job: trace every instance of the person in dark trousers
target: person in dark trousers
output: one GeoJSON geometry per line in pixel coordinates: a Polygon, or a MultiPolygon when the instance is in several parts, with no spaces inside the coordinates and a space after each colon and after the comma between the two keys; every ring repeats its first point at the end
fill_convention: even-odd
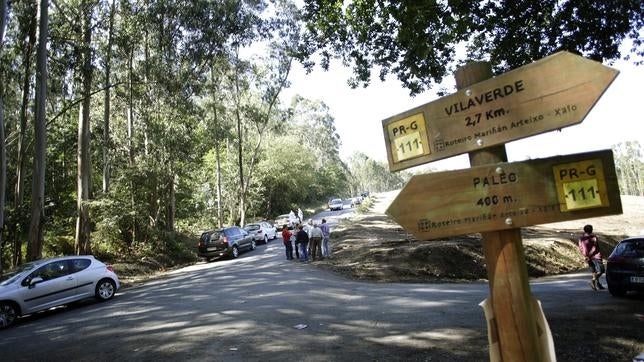
{"type": "Polygon", "coordinates": [[[311,261],[319,260],[323,259],[322,251],[321,247],[323,235],[322,231],[317,224],[314,224],[312,228],[310,228],[309,233],[310,253],[311,261]]]}
{"type": "Polygon", "coordinates": [[[578,246],[588,265],[592,274],[592,280],[590,281],[590,285],[593,290],[604,289],[604,286],[600,283],[599,278],[605,271],[602,256],[599,249],[598,239],[594,233],[593,235],[593,229],[592,225],[585,225],[583,229],[585,231],[578,241],[578,246]]]}
{"type": "Polygon", "coordinates": [[[298,228],[299,230],[296,235],[296,245],[299,245],[300,251],[300,261],[305,262],[309,261],[308,260],[308,255],[307,250],[309,239],[307,232],[304,230],[304,226],[299,224],[298,228]]]}
{"type": "Polygon", "coordinates": [[[293,248],[291,240],[292,233],[289,231],[286,224],[284,224],[282,230],[282,237],[285,248],[286,258],[288,260],[293,260],[293,248]]]}

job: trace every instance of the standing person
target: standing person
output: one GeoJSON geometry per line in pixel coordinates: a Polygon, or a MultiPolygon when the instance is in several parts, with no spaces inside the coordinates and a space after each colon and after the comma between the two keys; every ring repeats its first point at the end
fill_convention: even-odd
{"type": "Polygon", "coordinates": [[[308,257],[307,248],[309,240],[308,234],[306,232],[303,225],[298,225],[299,230],[296,235],[296,245],[300,244],[299,245],[300,249],[300,257],[301,255],[300,261],[304,262],[308,262],[308,257]]]}
{"type": "Polygon", "coordinates": [[[322,231],[317,224],[314,224],[312,228],[310,229],[309,234],[310,239],[311,261],[315,261],[316,259],[321,260],[323,259],[321,247],[321,243],[323,235],[322,231]]]}
{"type": "Polygon", "coordinates": [[[593,229],[592,225],[585,225],[583,229],[584,233],[579,239],[578,246],[590,269],[592,274],[592,280],[590,281],[590,285],[593,290],[604,289],[604,286],[600,283],[599,278],[605,271],[602,258],[600,251],[597,237],[593,233],[593,229]]]}
{"type": "Polygon", "coordinates": [[[294,231],[295,232],[291,233],[290,241],[295,251],[295,255],[298,260],[300,259],[300,256],[298,243],[296,239],[297,229],[298,231],[297,227],[298,226],[294,227],[294,231]]]}
{"type": "Polygon", "coordinates": [[[294,228],[302,221],[298,221],[296,214],[291,210],[288,217],[289,221],[289,227],[294,228]]]}
{"type": "Polygon", "coordinates": [[[301,209],[302,208],[298,208],[297,213],[297,215],[299,219],[299,223],[302,223],[303,221],[303,213],[301,209]]]}
{"type": "Polygon", "coordinates": [[[285,248],[286,255],[286,259],[289,260],[293,260],[293,247],[291,242],[291,238],[292,234],[288,229],[287,225],[285,223],[283,226],[282,233],[282,237],[285,248]]]}
{"type": "Polygon", "coordinates": [[[326,219],[322,219],[322,223],[320,226],[320,228],[322,232],[323,237],[322,238],[322,256],[326,258],[330,256],[329,242],[330,234],[330,228],[326,221],[326,219]]]}

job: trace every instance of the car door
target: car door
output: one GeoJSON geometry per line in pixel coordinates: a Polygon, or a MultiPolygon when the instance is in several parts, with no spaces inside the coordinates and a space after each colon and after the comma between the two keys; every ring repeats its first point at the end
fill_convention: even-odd
{"type": "Polygon", "coordinates": [[[89,268],[92,263],[90,259],[84,258],[70,259],[71,272],[70,276],[76,280],[76,289],[74,295],[77,299],[82,299],[94,295],[95,291],[95,285],[97,277],[89,268]]]}
{"type": "Polygon", "coordinates": [[[245,246],[240,238],[240,234],[237,227],[231,227],[227,229],[226,229],[225,233],[227,238],[229,239],[229,242],[231,246],[236,245],[241,251],[245,246]]]}
{"type": "Polygon", "coordinates": [[[75,292],[76,286],[76,281],[74,277],[70,275],[70,265],[69,260],[59,260],[50,262],[40,267],[30,274],[23,281],[21,285],[21,298],[26,308],[25,314],[67,303],[71,301],[75,292]],[[43,279],[33,284],[29,282],[37,278],[43,279]]]}
{"type": "Polygon", "coordinates": [[[255,240],[254,239],[254,235],[249,234],[247,231],[240,228],[236,228],[236,238],[237,238],[241,248],[248,249],[250,249],[251,245],[251,241],[255,240]]]}

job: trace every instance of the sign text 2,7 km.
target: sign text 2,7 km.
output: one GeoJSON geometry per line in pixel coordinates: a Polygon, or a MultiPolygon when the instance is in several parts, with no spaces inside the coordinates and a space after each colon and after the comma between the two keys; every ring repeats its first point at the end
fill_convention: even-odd
{"type": "Polygon", "coordinates": [[[525,66],[479,83],[450,95],[386,119],[382,121],[390,169],[396,171],[433,161],[580,123],[617,75],[618,71],[601,64],[567,52],[561,52],[525,66]]]}
{"type": "Polygon", "coordinates": [[[622,210],[612,151],[605,150],[580,154],[539,159],[520,162],[478,166],[463,170],[434,173],[414,176],[403,189],[386,212],[397,222],[421,240],[472,233],[508,229],[553,222],[616,214],[620,214],[622,210]]]}

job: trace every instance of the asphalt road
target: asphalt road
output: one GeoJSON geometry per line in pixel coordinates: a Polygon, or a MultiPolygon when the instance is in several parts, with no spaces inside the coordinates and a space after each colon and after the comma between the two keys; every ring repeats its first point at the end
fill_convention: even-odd
{"type": "MultiPolygon", "coordinates": [[[[478,303],[488,296],[487,283],[443,284],[386,284],[352,281],[318,268],[315,264],[285,260],[281,238],[241,255],[239,259],[197,264],[171,273],[165,278],[122,290],[112,300],[105,303],[89,302],[50,311],[22,319],[9,329],[0,331],[0,361],[157,361],[161,360],[256,361],[359,361],[484,360],[488,358],[485,320],[478,303]]],[[[614,299],[606,292],[591,292],[587,285],[587,274],[572,274],[531,282],[532,293],[541,300],[547,317],[563,316],[577,310],[582,299],[584,308],[600,309],[609,304],[614,310],[621,305],[631,309],[642,303],[640,299],[614,299]]],[[[343,212],[327,215],[332,221],[343,212]]]]}

